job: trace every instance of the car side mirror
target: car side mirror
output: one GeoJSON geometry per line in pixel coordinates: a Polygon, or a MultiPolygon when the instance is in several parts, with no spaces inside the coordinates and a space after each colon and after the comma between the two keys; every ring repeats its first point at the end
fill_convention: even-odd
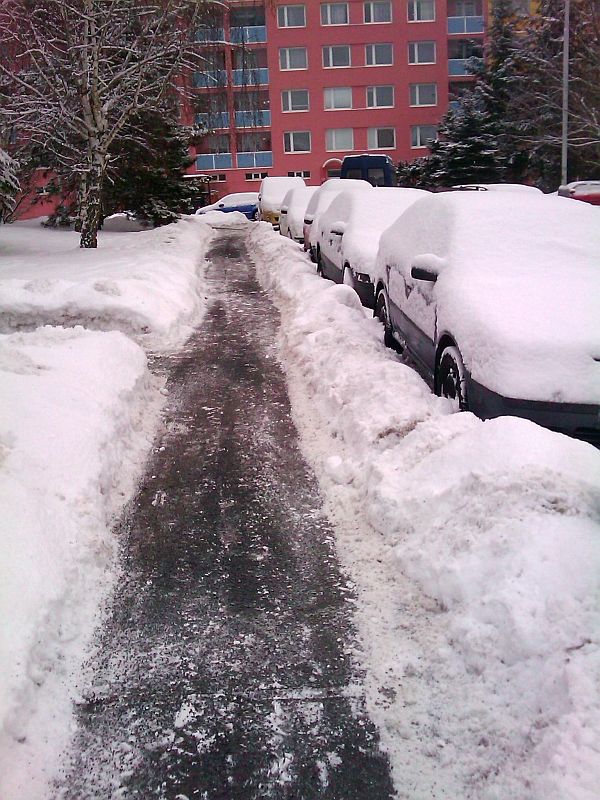
{"type": "Polygon", "coordinates": [[[219,203],[218,207],[221,208],[222,208],[226,205],[223,203],[219,203]]]}
{"type": "Polygon", "coordinates": [[[282,205],[280,212],[280,216],[281,215],[287,214],[287,207],[283,207],[282,205]]]}
{"type": "Polygon", "coordinates": [[[334,223],[330,229],[332,235],[342,236],[345,232],[346,228],[346,222],[338,221],[334,223]]]}
{"type": "Polygon", "coordinates": [[[436,282],[438,277],[438,271],[431,268],[418,266],[413,266],[411,269],[411,277],[417,280],[420,280],[432,282],[436,282]]]}

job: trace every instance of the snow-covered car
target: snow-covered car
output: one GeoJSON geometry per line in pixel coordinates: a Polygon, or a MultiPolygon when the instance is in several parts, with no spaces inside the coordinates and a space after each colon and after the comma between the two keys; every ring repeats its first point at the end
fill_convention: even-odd
{"type": "Polygon", "coordinates": [[[260,220],[269,222],[278,230],[280,211],[285,196],[290,189],[299,186],[305,186],[304,180],[299,177],[288,177],[270,176],[263,179],[261,183],[258,195],[258,216],[260,220]]]}
{"type": "Polygon", "coordinates": [[[374,308],[374,289],[373,274],[380,236],[409,206],[429,193],[418,189],[378,187],[374,192],[342,192],[337,194],[329,206],[319,217],[316,223],[317,239],[317,271],[323,276],[337,283],[344,283],[353,287],[364,305],[370,308],[374,308]]]}
{"type": "Polygon", "coordinates": [[[600,205],[600,180],[587,180],[585,181],[578,181],[560,186],[558,190],[558,195],[562,197],[566,197],[586,202],[592,205],[600,205]]]}
{"type": "Polygon", "coordinates": [[[301,244],[303,243],[303,227],[304,215],[308,204],[313,194],[320,188],[316,186],[297,186],[288,191],[283,201],[280,214],[280,233],[285,236],[290,238],[301,244]]]}
{"type": "Polygon", "coordinates": [[[317,223],[319,215],[324,212],[337,194],[343,191],[370,191],[374,189],[368,182],[358,179],[349,179],[331,178],[324,182],[318,189],[311,198],[306,209],[303,222],[303,238],[304,250],[309,252],[312,261],[317,262],[317,223]]]}
{"type": "Polygon", "coordinates": [[[510,415],[528,418],[545,426],[600,444],[600,230],[596,209],[582,203],[567,204],[559,198],[525,194],[452,192],[432,195],[413,204],[381,237],[377,259],[376,314],[384,325],[386,343],[403,345],[437,393],[450,399],[455,409],[468,409],[484,418],[510,415]]]}
{"type": "Polygon", "coordinates": [[[495,191],[522,192],[530,194],[542,194],[541,190],[536,187],[524,184],[502,183],[492,183],[488,184],[478,183],[473,183],[469,184],[462,184],[451,187],[451,190],[471,191],[495,191]]]}
{"type": "Polygon", "coordinates": [[[234,193],[227,195],[216,202],[198,209],[195,213],[198,215],[202,215],[212,211],[219,211],[224,213],[239,212],[251,220],[256,220],[258,211],[258,193],[254,192],[244,192],[242,193],[234,193]]]}

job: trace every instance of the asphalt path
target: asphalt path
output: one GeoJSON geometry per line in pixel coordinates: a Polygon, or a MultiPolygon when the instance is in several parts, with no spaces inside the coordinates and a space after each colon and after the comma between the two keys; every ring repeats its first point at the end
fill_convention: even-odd
{"type": "Polygon", "coordinates": [[[92,798],[142,798],[222,800],[313,800],[383,800],[394,796],[387,757],[380,751],[377,733],[365,710],[360,673],[351,657],[356,645],[352,624],[353,592],[335,557],[332,530],[323,514],[316,480],[300,453],[283,374],[275,356],[278,314],[258,283],[242,230],[220,231],[208,255],[209,309],[201,325],[179,353],[156,362],[155,369],[168,372],[169,397],[163,423],[142,487],[121,523],[124,567],[108,622],[99,636],[98,655],[77,714],[80,728],[55,796],[69,800],[92,798]]]}

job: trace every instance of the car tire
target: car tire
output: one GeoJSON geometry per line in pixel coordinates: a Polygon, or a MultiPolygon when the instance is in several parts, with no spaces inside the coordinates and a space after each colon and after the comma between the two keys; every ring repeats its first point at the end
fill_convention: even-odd
{"type": "Polygon", "coordinates": [[[320,277],[325,278],[321,256],[320,247],[317,247],[316,270],[317,273],[320,277]]]}
{"type": "Polygon", "coordinates": [[[448,399],[452,404],[455,411],[468,411],[468,400],[464,364],[459,350],[455,345],[445,347],[440,356],[436,372],[435,381],[437,394],[448,399]]]}
{"type": "Polygon", "coordinates": [[[375,307],[374,316],[382,323],[384,330],[384,342],[385,346],[393,349],[398,350],[399,346],[393,336],[391,323],[389,317],[388,309],[384,291],[382,289],[377,296],[375,307]]]}

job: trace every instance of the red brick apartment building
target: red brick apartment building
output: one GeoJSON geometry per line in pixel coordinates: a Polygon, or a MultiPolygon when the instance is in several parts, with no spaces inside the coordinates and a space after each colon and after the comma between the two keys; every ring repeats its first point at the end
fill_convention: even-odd
{"type": "Polygon", "coordinates": [[[196,75],[196,122],[212,130],[209,135],[200,137],[192,173],[211,176],[212,199],[230,192],[255,190],[265,175],[301,175],[313,186],[338,173],[344,155],[373,151],[387,153],[395,160],[411,160],[427,152],[426,141],[435,135],[436,125],[470,78],[466,74],[466,59],[481,54],[488,7],[482,0],[348,0],[344,1],[228,2],[217,27],[199,31],[197,37],[207,57],[207,72],[196,75]]]}

